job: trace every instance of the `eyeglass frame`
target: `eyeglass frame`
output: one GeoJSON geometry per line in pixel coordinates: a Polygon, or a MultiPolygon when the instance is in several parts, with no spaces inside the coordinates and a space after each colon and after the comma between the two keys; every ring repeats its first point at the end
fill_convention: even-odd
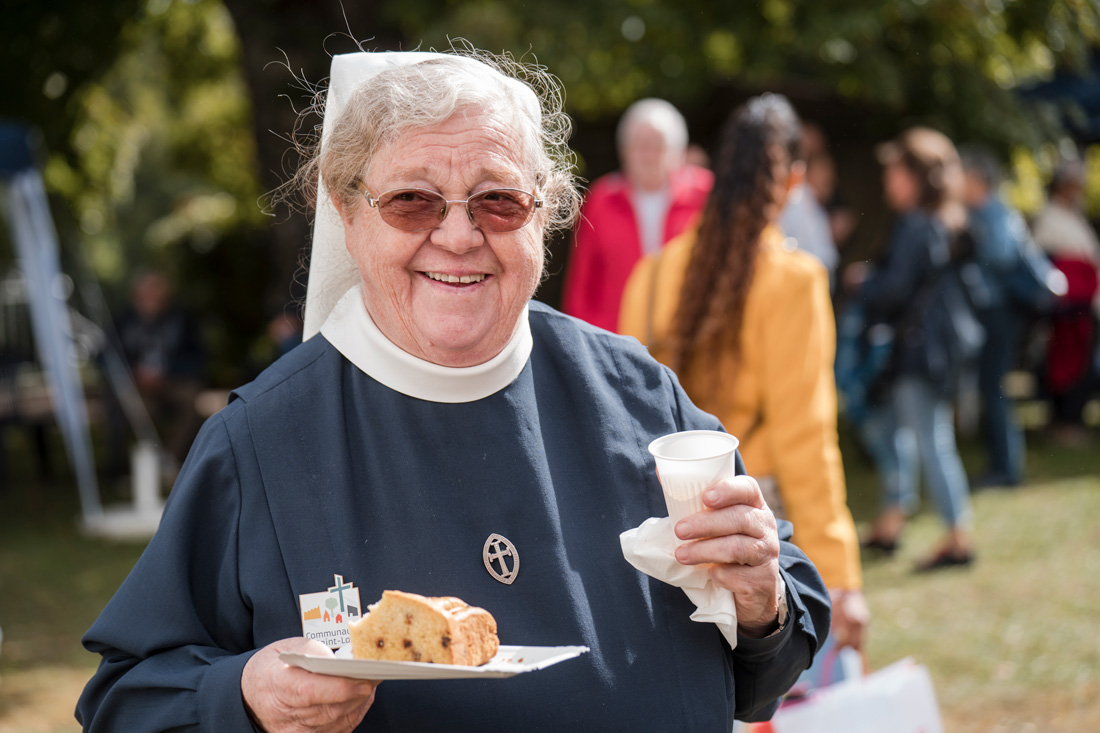
{"type": "MultiPolygon", "coordinates": [[[[358,190],[365,198],[370,207],[378,209],[381,215],[380,199],[390,193],[407,191],[428,193],[438,197],[443,200],[444,206],[437,224],[442,224],[449,212],[451,204],[463,204],[469,221],[477,226],[469,206],[469,199],[496,191],[509,191],[521,193],[532,196],[533,206],[527,219],[514,229],[492,232],[496,233],[505,233],[513,231],[517,231],[528,224],[534,216],[535,210],[542,208],[545,200],[539,198],[533,190],[529,192],[522,189],[508,187],[488,189],[476,193],[464,200],[450,200],[437,191],[416,187],[409,187],[393,189],[383,192],[377,197],[373,196],[364,182],[360,179],[356,179],[355,185],[358,190]]],[[[430,231],[434,226],[421,229],[407,230],[395,226],[382,217],[383,222],[399,231],[430,231]]]]}

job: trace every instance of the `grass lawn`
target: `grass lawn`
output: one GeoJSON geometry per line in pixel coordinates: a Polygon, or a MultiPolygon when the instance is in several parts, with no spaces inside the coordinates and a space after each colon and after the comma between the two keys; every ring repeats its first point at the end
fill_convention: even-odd
{"type": "MultiPolygon", "coordinates": [[[[874,615],[867,653],[875,668],[909,655],[930,668],[948,731],[1021,733],[1100,730],[1100,441],[1087,449],[1058,448],[1031,436],[1028,485],[1017,490],[984,492],[974,497],[978,562],[973,568],[917,577],[908,572],[914,560],[933,545],[941,529],[936,516],[925,513],[914,519],[896,559],[865,561],[867,593],[874,615]]],[[[0,733],[49,733],[80,730],[72,717],[73,706],[98,660],[81,649],[78,641],[140,554],[140,546],[112,544],[80,537],[74,520],[78,512],[75,487],[63,479],[43,486],[19,460],[27,447],[9,434],[8,456],[16,456],[0,491],[0,621],[4,634],[0,666],[0,733]]],[[[872,517],[878,494],[872,473],[847,435],[843,445],[853,513],[861,524],[872,517]]],[[[964,443],[964,462],[976,469],[974,445],[964,443]]]]}
{"type": "Polygon", "coordinates": [[[906,535],[906,545],[894,560],[865,563],[865,578],[874,619],[867,652],[875,668],[909,655],[930,667],[948,731],[1016,732],[1087,731],[1100,729],[1100,479],[1094,477],[1053,481],[1011,492],[981,493],[975,498],[977,565],[965,570],[949,570],[917,577],[909,571],[914,559],[934,543],[942,529],[935,517],[922,515],[906,535]]]}

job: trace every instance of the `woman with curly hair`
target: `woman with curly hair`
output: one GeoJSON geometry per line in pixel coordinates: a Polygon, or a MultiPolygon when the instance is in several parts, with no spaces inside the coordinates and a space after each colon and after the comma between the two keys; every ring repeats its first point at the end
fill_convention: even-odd
{"type": "Polygon", "coordinates": [[[816,563],[834,601],[833,636],[838,646],[861,647],[869,613],[862,595],[858,540],[849,510],[836,426],[837,408],[833,368],[835,330],[827,273],[816,259],[788,245],[777,223],[790,190],[802,181],[806,167],[799,158],[800,123],[785,97],[765,93],[738,109],[726,124],[715,164],[715,184],[697,228],[670,242],[663,251],[642,261],[633,272],[624,295],[619,331],[645,342],[656,358],[675,369],[693,402],[717,417],[739,439],[747,468],[774,490],[768,504],[794,523],[794,541],[816,563]]]}

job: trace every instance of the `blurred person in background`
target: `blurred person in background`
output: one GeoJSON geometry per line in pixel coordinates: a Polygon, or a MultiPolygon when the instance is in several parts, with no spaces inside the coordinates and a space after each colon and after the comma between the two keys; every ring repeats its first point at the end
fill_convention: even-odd
{"type": "Polygon", "coordinates": [[[809,555],[822,574],[833,600],[832,638],[838,646],[861,648],[870,613],[864,601],[857,535],[848,507],[837,429],[837,403],[833,375],[835,329],[826,272],[818,261],[805,253],[785,247],[778,220],[789,193],[803,182],[804,166],[799,157],[799,121],[785,97],[769,94],[751,100],[727,121],[715,163],[715,183],[699,224],[638,264],[626,287],[619,323],[620,332],[643,341],[658,360],[674,368],[693,401],[716,416],[741,441],[740,450],[763,486],[770,508],[794,523],[794,542],[809,555]]]}
{"type": "Polygon", "coordinates": [[[1051,318],[1043,382],[1053,404],[1052,428],[1055,439],[1068,444],[1083,444],[1089,437],[1082,424],[1083,410],[1090,395],[1096,330],[1095,314],[1100,312],[1100,243],[1083,212],[1085,169],[1078,160],[1068,160],[1057,167],[1049,185],[1049,201],[1034,220],[1033,229],[1035,241],[1066,276],[1069,288],[1061,307],[1051,318]]]}
{"type": "Polygon", "coordinates": [[[972,147],[961,150],[964,173],[964,200],[969,213],[969,227],[975,243],[974,256],[979,266],[986,295],[984,306],[978,312],[986,336],[978,363],[978,387],[983,409],[983,437],[988,464],[985,472],[972,482],[974,487],[1015,486],[1022,481],[1026,457],[1024,435],[1015,417],[1011,399],[1004,393],[1003,380],[1016,362],[1026,326],[1026,316],[1011,299],[1010,278],[1028,243],[1030,235],[1020,213],[1006,204],[996,192],[1001,179],[1000,164],[988,149],[972,147]]]}
{"type": "Polygon", "coordinates": [[[833,234],[829,214],[823,205],[833,196],[836,178],[835,164],[828,152],[824,134],[820,127],[810,124],[802,124],[801,156],[806,168],[804,180],[790,192],[779,223],[785,235],[793,239],[797,247],[818,259],[826,269],[832,286],[839,257],[833,234]]]}
{"type": "Polygon", "coordinates": [[[203,386],[205,359],[197,327],[191,316],[174,301],[170,283],[162,273],[143,270],[134,277],[131,292],[131,303],[116,322],[116,329],[136,386],[164,444],[164,448],[177,465],[182,463],[201,424],[201,418],[195,408],[195,400],[203,386]]]}
{"type": "Polygon", "coordinates": [[[269,320],[266,333],[274,348],[276,358],[285,355],[302,342],[303,332],[303,324],[301,318],[295,313],[291,313],[284,310],[275,315],[269,320]]]}
{"type": "Polygon", "coordinates": [[[565,312],[609,331],[616,328],[622,291],[632,268],[643,255],[657,251],[670,239],[680,233],[697,218],[713,182],[713,175],[708,170],[685,162],[688,134],[686,123],[677,109],[667,101],[650,98],[633,103],[624,113],[617,130],[617,142],[622,171],[606,175],[595,182],[583,206],[563,288],[562,308],[565,312]]]}
{"type": "MultiPolygon", "coordinates": [[[[884,168],[884,191],[887,203],[898,215],[883,261],[870,275],[861,263],[850,265],[845,275],[849,287],[855,287],[871,312],[870,320],[892,324],[895,335],[889,379],[889,400],[898,428],[909,431],[915,439],[927,486],[948,530],[935,550],[915,566],[918,572],[969,564],[973,561],[970,532],[971,513],[968,480],[956,447],[952,401],[959,373],[967,362],[958,324],[965,321],[972,342],[980,346],[980,330],[954,272],[966,242],[967,213],[962,201],[963,171],[954,143],[936,130],[913,127],[893,141],[880,146],[876,152],[884,168]]],[[[908,508],[916,505],[915,496],[885,495],[882,508],[864,544],[890,550],[896,546],[906,522],[908,508]]],[[[916,490],[916,480],[896,483],[899,490],[916,490]]]]}
{"type": "Polygon", "coordinates": [[[301,344],[303,340],[303,321],[295,308],[285,306],[267,320],[265,338],[257,340],[242,371],[249,379],[254,379],[266,368],[301,344]]]}

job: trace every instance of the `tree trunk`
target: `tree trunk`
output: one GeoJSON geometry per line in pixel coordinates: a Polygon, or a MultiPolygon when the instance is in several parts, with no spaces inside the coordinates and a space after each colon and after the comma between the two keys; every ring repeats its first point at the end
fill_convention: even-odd
{"type": "MultiPolygon", "coordinates": [[[[378,2],[335,2],[303,3],[290,0],[224,0],[237,28],[241,44],[243,69],[252,104],[252,118],[262,185],[270,193],[291,176],[298,161],[289,142],[300,110],[309,105],[311,93],[301,88],[297,78],[318,86],[329,74],[330,55],[358,51],[357,38],[365,51],[400,49],[400,34],[379,19],[378,2]]],[[[311,226],[309,217],[284,205],[272,207],[270,223],[258,233],[265,238],[273,265],[271,281],[264,296],[264,305],[269,313],[279,312],[290,301],[304,304],[311,226]]],[[[310,118],[307,125],[319,125],[321,120],[310,118]]]]}

